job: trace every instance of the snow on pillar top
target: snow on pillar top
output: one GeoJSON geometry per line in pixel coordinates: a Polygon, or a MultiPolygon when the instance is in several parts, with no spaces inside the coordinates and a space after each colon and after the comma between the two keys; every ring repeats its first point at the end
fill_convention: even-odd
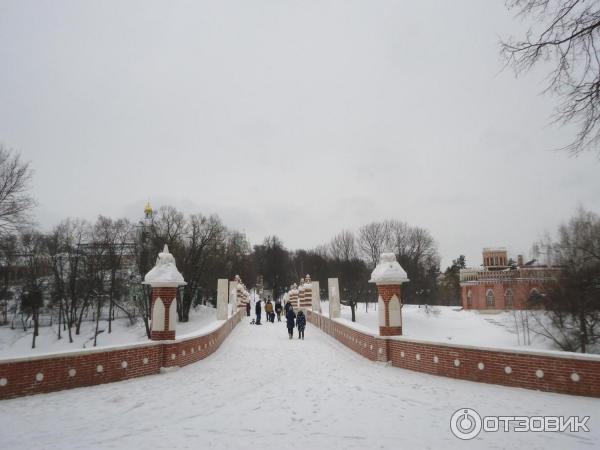
{"type": "Polygon", "coordinates": [[[394,253],[382,253],[379,263],[373,271],[369,282],[383,285],[390,284],[401,284],[409,281],[406,273],[404,270],[396,260],[394,253]]]}
{"type": "Polygon", "coordinates": [[[176,287],[188,284],[184,280],[182,274],[176,269],[175,259],[172,254],[169,253],[168,246],[165,244],[163,251],[159,253],[155,266],[145,275],[143,284],[148,284],[157,287],[176,287]]]}

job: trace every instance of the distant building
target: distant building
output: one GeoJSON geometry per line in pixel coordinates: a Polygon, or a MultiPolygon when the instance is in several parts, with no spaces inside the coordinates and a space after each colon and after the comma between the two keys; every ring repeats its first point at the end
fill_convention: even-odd
{"type": "Polygon", "coordinates": [[[529,298],[533,295],[543,293],[545,287],[550,283],[556,280],[560,272],[560,268],[536,264],[535,259],[524,264],[522,255],[518,255],[516,263],[509,259],[505,248],[484,248],[482,253],[483,259],[483,269],[461,269],[460,274],[461,296],[462,305],[466,309],[489,310],[516,309],[525,309],[529,298]]]}

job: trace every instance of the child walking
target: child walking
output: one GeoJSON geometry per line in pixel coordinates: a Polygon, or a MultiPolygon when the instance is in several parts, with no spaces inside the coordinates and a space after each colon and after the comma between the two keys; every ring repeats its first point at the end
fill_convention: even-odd
{"type": "Polygon", "coordinates": [[[297,313],[296,323],[298,330],[298,338],[304,340],[304,332],[306,324],[306,318],[302,309],[297,313]]]}

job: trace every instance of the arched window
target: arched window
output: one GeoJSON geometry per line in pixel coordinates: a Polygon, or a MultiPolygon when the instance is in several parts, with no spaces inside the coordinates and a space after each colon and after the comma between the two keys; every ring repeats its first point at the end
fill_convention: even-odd
{"type": "Polygon", "coordinates": [[[468,290],[467,295],[467,307],[470,308],[472,307],[472,294],[471,290],[468,290]]]}
{"type": "Polygon", "coordinates": [[[495,305],[494,293],[492,289],[488,289],[486,296],[487,307],[494,307],[495,305]]]}
{"type": "Polygon", "coordinates": [[[513,294],[512,289],[507,289],[505,292],[504,296],[505,298],[505,307],[508,308],[513,308],[513,294]]]}

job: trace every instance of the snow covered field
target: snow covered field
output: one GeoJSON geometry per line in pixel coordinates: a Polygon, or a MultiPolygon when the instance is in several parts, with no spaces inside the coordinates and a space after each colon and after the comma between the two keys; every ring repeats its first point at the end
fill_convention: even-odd
{"type": "Polygon", "coordinates": [[[36,448],[53,449],[211,448],[222,449],[385,449],[414,448],[459,449],[474,448],[559,449],[598,448],[600,444],[600,399],[561,395],[455,380],[407,371],[366,360],[308,324],[305,341],[288,340],[284,322],[253,327],[245,317],[216,353],[202,361],[175,371],[129,381],[2,401],[0,415],[2,448],[11,450],[36,448]],[[482,415],[590,415],[589,433],[522,433],[510,432],[482,433],[473,441],[461,441],[452,435],[449,428],[450,417],[457,409],[471,407],[482,415]]]}
{"type": "MultiPolygon", "coordinates": [[[[471,310],[460,310],[460,307],[437,306],[421,307],[417,305],[404,304],[402,308],[403,332],[404,337],[430,341],[503,348],[557,349],[550,340],[530,331],[531,345],[524,346],[522,332],[517,333],[515,323],[515,314],[510,311],[504,311],[496,314],[482,313],[471,310]]],[[[356,322],[352,324],[350,307],[342,305],[341,310],[341,317],[349,325],[363,331],[378,332],[378,315],[374,304],[369,304],[369,309],[366,313],[364,304],[359,304],[356,313],[356,322]]],[[[328,302],[322,302],[322,313],[328,317],[328,302]]]]}
{"type": "MultiPolygon", "coordinates": [[[[40,334],[36,340],[36,349],[31,349],[33,328],[26,331],[18,327],[12,330],[7,326],[0,327],[0,358],[6,358],[31,355],[38,355],[93,347],[95,322],[82,322],[81,332],[78,336],[73,329],[73,343],[69,343],[68,332],[63,332],[62,339],[58,340],[57,333],[57,326],[47,327],[40,327],[40,334]]],[[[104,331],[98,335],[97,347],[103,347],[115,345],[129,344],[148,341],[144,325],[141,320],[131,326],[128,319],[122,318],[113,321],[112,333],[108,333],[108,321],[101,320],[99,329],[104,331]]],[[[200,306],[190,311],[190,321],[186,323],[177,323],[177,337],[183,337],[194,333],[211,331],[223,322],[216,321],[216,308],[200,306]]]]}

